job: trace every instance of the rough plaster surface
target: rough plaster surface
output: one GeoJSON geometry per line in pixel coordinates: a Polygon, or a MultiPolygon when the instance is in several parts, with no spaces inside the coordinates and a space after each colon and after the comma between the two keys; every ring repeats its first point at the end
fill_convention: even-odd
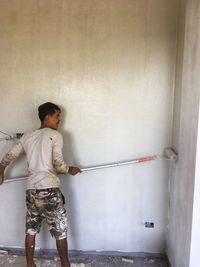
{"type": "MultiPolygon", "coordinates": [[[[171,145],[174,76],[176,47],[176,30],[177,8],[175,0],[123,0],[103,0],[99,1],[87,0],[51,1],[4,0],[0,2],[0,32],[1,36],[0,53],[1,64],[0,69],[1,129],[11,134],[30,130],[39,127],[36,107],[44,101],[54,101],[62,107],[62,125],[60,129],[64,138],[64,155],[67,162],[84,167],[130,159],[151,154],[162,154],[165,148],[171,145]]],[[[70,249],[129,251],[164,252],[166,248],[166,239],[168,196],[168,163],[160,159],[149,163],[86,173],[74,177],[62,176],[62,190],[66,197],[69,220],[69,245],[70,249]],[[149,229],[144,227],[145,220],[155,222],[155,228],[149,229]]],[[[24,200],[25,181],[0,187],[0,245],[22,247],[24,243],[24,223],[25,207],[24,200]]],[[[24,159],[20,159],[7,170],[7,177],[22,176],[26,171],[24,159]]],[[[45,227],[37,240],[37,247],[54,248],[55,244],[45,227]]],[[[12,142],[0,142],[1,155],[11,146],[12,142]]]]}
{"type": "Polygon", "coordinates": [[[175,102],[175,107],[181,108],[176,110],[179,115],[179,122],[178,127],[175,126],[177,130],[173,136],[173,140],[177,145],[179,156],[179,160],[176,169],[172,170],[171,183],[169,232],[168,245],[168,256],[173,267],[195,267],[199,266],[199,226],[200,220],[198,215],[200,210],[199,207],[199,154],[197,149],[199,142],[198,130],[199,118],[199,106],[200,84],[199,73],[200,59],[199,33],[200,21],[199,19],[200,5],[199,1],[189,0],[186,3],[186,8],[184,11],[184,0],[183,3],[183,10],[182,15],[185,16],[185,20],[180,20],[182,32],[179,41],[181,43],[179,47],[184,47],[181,60],[179,60],[177,73],[181,73],[177,82],[175,90],[179,96],[177,107],[175,102]],[[184,39],[184,45],[182,43],[184,39]]]}

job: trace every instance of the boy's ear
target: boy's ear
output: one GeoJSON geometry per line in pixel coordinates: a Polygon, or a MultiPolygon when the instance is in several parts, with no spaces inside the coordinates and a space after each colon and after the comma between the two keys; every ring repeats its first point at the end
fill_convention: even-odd
{"type": "Polygon", "coordinates": [[[50,115],[48,114],[44,117],[48,120],[50,117],[50,115]]]}
{"type": "Polygon", "coordinates": [[[45,116],[43,120],[43,122],[50,120],[49,119],[49,115],[48,114],[46,115],[45,116]]]}

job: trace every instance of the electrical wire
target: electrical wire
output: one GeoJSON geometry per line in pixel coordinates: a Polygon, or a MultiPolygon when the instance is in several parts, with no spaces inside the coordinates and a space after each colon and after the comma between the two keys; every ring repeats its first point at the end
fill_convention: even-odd
{"type": "Polygon", "coordinates": [[[1,133],[5,135],[11,137],[9,138],[14,138],[12,136],[0,130],[1,133]]]}

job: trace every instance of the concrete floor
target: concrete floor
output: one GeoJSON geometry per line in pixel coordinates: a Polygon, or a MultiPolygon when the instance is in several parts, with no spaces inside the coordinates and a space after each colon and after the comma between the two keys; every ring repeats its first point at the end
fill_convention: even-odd
{"type": "MultiPolygon", "coordinates": [[[[146,255],[141,256],[109,255],[102,255],[102,253],[85,253],[78,252],[69,254],[71,263],[71,267],[132,267],[130,266],[137,267],[169,267],[167,259],[164,255],[146,255]]],[[[26,261],[24,255],[18,251],[7,251],[4,253],[1,249],[0,254],[0,267],[26,267],[26,261]]],[[[38,267],[61,267],[59,258],[55,251],[52,253],[36,253],[35,262],[38,267]]]]}

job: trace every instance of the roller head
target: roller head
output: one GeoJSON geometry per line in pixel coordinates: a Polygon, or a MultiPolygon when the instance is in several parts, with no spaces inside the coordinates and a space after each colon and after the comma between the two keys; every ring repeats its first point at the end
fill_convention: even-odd
{"type": "Polygon", "coordinates": [[[178,156],[176,152],[171,148],[166,148],[164,152],[164,157],[169,160],[172,161],[177,161],[178,160],[178,156]]]}

